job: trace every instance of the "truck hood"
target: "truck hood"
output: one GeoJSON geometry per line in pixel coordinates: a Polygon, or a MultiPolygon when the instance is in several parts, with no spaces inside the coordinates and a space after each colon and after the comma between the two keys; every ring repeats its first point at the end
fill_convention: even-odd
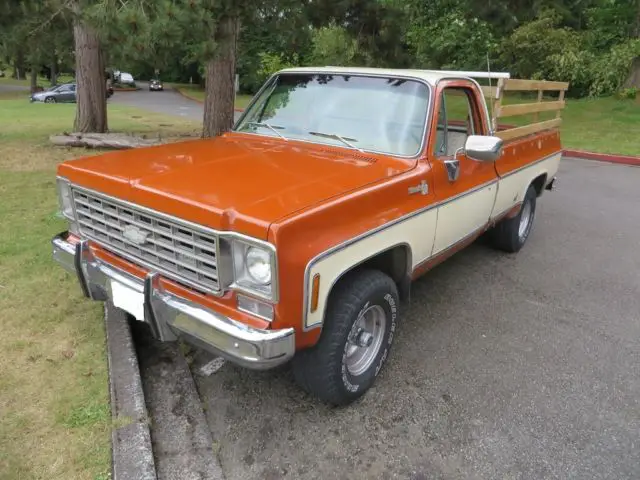
{"type": "Polygon", "coordinates": [[[297,211],[364,186],[407,171],[415,165],[414,161],[329,146],[277,139],[247,134],[229,133],[217,138],[176,143],[153,147],[115,152],[68,161],[59,166],[58,174],[76,184],[124,200],[219,230],[231,230],[266,239],[270,224],[297,211]]]}

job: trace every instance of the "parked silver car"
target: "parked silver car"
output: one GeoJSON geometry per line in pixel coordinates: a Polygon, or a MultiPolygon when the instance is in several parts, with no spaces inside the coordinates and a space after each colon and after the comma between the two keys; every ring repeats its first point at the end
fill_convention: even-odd
{"type": "Polygon", "coordinates": [[[40,92],[32,93],[31,98],[31,102],[58,103],[72,103],[76,102],[76,83],[69,83],[53,87],[40,92]]]}
{"type": "MultiPolygon", "coordinates": [[[[76,103],[76,83],[68,83],[52,87],[43,91],[32,94],[30,98],[31,102],[58,103],[76,103]]],[[[109,98],[112,96],[114,91],[111,85],[107,85],[106,97],[109,98]]]]}

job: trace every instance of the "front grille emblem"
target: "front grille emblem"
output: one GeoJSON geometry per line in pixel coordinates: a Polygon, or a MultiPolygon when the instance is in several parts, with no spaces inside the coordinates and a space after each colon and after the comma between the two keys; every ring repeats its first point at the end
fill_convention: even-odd
{"type": "Polygon", "coordinates": [[[134,225],[127,225],[123,230],[122,235],[127,239],[133,243],[137,245],[145,245],[149,236],[149,232],[143,231],[134,225]]]}

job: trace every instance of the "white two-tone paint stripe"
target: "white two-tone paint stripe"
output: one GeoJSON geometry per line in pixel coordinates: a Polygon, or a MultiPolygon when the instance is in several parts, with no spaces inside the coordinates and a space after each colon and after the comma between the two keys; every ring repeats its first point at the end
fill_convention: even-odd
{"type": "Polygon", "coordinates": [[[303,311],[303,327],[307,330],[321,326],[323,322],[329,294],[334,285],[346,271],[380,253],[400,245],[408,247],[410,253],[409,272],[435,255],[449,248],[484,226],[493,218],[523,201],[527,188],[535,178],[546,173],[549,180],[556,174],[561,156],[560,152],[531,165],[508,174],[504,178],[487,183],[442,202],[432,205],[364,234],[349,242],[333,248],[315,257],[308,265],[305,274],[305,291],[303,311]],[[310,312],[310,281],[318,273],[321,280],[317,310],[310,312]]]}

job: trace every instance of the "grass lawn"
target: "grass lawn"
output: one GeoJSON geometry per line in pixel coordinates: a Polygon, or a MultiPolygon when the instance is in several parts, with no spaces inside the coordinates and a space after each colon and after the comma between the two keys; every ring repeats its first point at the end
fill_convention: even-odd
{"type": "Polygon", "coordinates": [[[569,100],[565,109],[562,114],[561,138],[565,148],[569,148],[588,151],[640,156],[640,102],[631,100],[619,100],[612,97],[595,99],[569,100]]]}
{"type": "MultiPolygon", "coordinates": [[[[110,439],[112,422],[109,403],[102,305],[83,299],[76,280],[56,265],[51,257],[50,238],[67,227],[56,214],[58,209],[55,186],[55,168],[60,161],[96,152],[49,146],[47,138],[49,134],[71,129],[76,105],[64,104],[30,104],[23,95],[5,94],[0,97],[0,215],[3,224],[0,230],[0,317],[0,442],[0,479],[74,479],[105,480],[111,477],[110,439]]],[[[113,131],[161,132],[167,136],[199,132],[199,126],[175,117],[168,118],[117,105],[109,105],[109,124],[113,131]]]]}
{"type": "MultiPolygon", "coordinates": [[[[204,101],[205,93],[201,87],[192,85],[184,84],[172,84],[172,86],[186,95],[192,98],[200,101],[204,101]]],[[[235,100],[235,108],[240,109],[246,108],[253,97],[252,95],[238,94],[235,100]]]]}
{"type": "MultiPolygon", "coordinates": [[[[565,108],[562,112],[561,138],[564,148],[596,152],[640,156],[640,101],[617,99],[613,97],[592,99],[568,99],[565,108]]],[[[447,106],[453,118],[462,119],[466,118],[467,101],[462,97],[448,97],[447,106]]],[[[523,125],[534,122],[530,114],[501,118],[499,124],[523,125]]],[[[503,104],[524,103],[530,103],[535,100],[515,96],[508,96],[503,100],[503,104]]],[[[555,112],[545,112],[539,114],[539,121],[555,118],[555,112]]]]}
{"type": "MultiPolygon", "coordinates": [[[[23,80],[19,80],[11,78],[8,76],[0,78],[0,85],[19,85],[27,87],[31,86],[29,77],[23,80]]],[[[69,74],[62,74],[57,77],[57,84],[61,84],[70,82],[74,81],[74,77],[69,74]]],[[[50,81],[45,77],[38,76],[37,84],[41,86],[46,87],[50,86],[50,81]]]]}

